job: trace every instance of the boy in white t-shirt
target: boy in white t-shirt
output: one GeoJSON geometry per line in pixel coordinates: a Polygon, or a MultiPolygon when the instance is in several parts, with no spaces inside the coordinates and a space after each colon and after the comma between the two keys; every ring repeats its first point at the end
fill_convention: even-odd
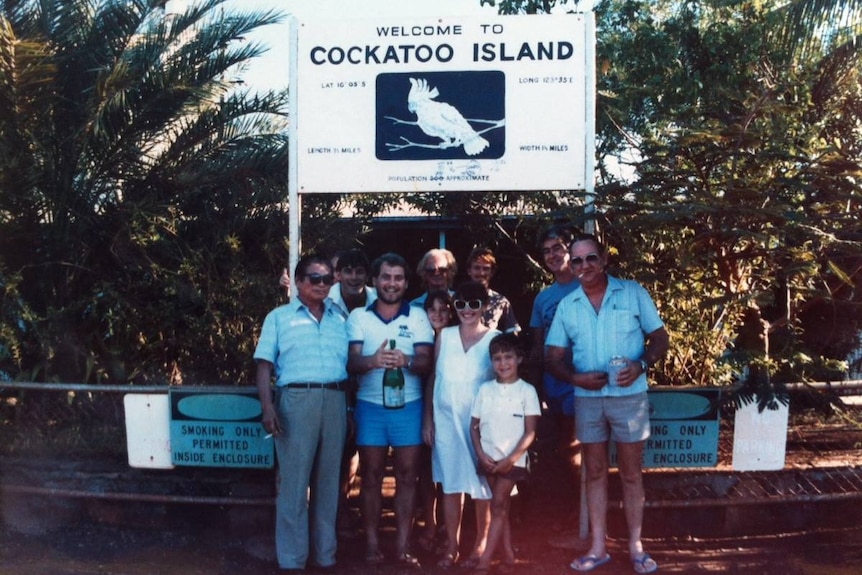
{"type": "Polygon", "coordinates": [[[471,416],[471,437],[478,459],[478,472],[486,477],[492,489],[491,518],[486,548],[476,567],[477,572],[482,573],[488,570],[495,551],[502,540],[505,557],[502,572],[515,564],[514,550],[512,546],[508,515],[510,504],[510,496],[516,482],[528,478],[527,451],[534,440],[541,411],[538,396],[533,386],[519,378],[518,368],[525,357],[517,336],[511,333],[505,333],[494,337],[488,346],[496,378],[481,385],[472,405],[471,416]]]}

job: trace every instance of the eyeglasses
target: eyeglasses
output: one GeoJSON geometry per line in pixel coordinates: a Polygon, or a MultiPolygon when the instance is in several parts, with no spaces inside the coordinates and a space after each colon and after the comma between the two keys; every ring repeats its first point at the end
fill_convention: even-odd
{"type": "Polygon", "coordinates": [[[449,268],[444,266],[445,267],[425,268],[424,270],[427,275],[434,275],[443,274],[447,273],[449,268]]]}
{"type": "Polygon", "coordinates": [[[458,311],[462,311],[468,309],[475,311],[481,309],[483,306],[483,301],[478,299],[471,300],[454,300],[453,304],[455,309],[458,311]]]}
{"type": "Polygon", "coordinates": [[[600,256],[596,253],[592,253],[583,258],[579,257],[575,257],[571,259],[571,266],[578,266],[583,265],[584,262],[591,264],[595,264],[600,260],[600,256]]]}
{"type": "Polygon", "coordinates": [[[313,285],[325,284],[326,285],[332,285],[334,282],[334,278],[332,274],[328,274],[324,275],[323,274],[313,273],[305,276],[309,283],[313,285]]]}

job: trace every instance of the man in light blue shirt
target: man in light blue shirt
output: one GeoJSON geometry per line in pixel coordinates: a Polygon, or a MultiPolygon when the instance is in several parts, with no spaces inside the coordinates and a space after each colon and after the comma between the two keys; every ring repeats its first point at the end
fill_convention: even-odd
{"type": "Polygon", "coordinates": [[[669,344],[669,338],[652,300],[644,288],[635,282],[607,275],[607,252],[595,236],[585,234],[575,238],[570,248],[571,266],[581,286],[560,302],[546,340],[545,366],[555,377],[576,387],[575,409],[576,435],[582,443],[586,468],[587,503],[591,529],[591,546],[588,553],[570,564],[574,571],[590,571],[611,560],[606,548],[608,483],[608,440],[613,439],[616,443],[626,520],[629,530],[629,554],[634,570],[640,574],[657,571],[658,565],[643,549],[641,538],[644,502],[642,475],[642,454],[645,440],[649,437],[649,408],[647,398],[647,369],[666,354],[669,344]],[[618,359],[621,365],[616,377],[608,377],[611,358],[618,359]]]}
{"type": "Polygon", "coordinates": [[[304,570],[310,554],[318,567],[329,568],[335,566],[337,545],[335,525],[339,493],[339,472],[346,431],[347,343],[346,318],[326,299],[334,280],[331,265],[327,258],[312,255],[302,258],[296,266],[297,297],[293,301],[270,312],[265,319],[254,355],[257,365],[256,383],[262,408],[262,423],[268,433],[272,434],[279,466],[279,485],[276,506],[276,553],[281,569],[304,570]],[[272,386],[274,371],[275,391],[272,386]]]}

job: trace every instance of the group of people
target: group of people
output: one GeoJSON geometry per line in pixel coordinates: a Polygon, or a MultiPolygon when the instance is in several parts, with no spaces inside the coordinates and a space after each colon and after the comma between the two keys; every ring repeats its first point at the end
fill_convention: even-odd
{"type": "MultiPolygon", "coordinates": [[[[315,254],[302,257],[294,270],[295,298],[271,311],[264,321],[255,354],[263,427],[272,435],[279,466],[276,514],[276,554],[281,569],[300,571],[310,564],[326,570],[336,565],[338,511],[344,504],[353,451],[358,450],[361,509],[368,564],[384,562],[379,536],[384,472],[390,456],[396,485],[393,503],[396,528],[393,560],[404,566],[420,565],[409,547],[417,495],[425,511],[425,530],[420,540],[432,551],[436,527],[434,501],[440,505],[445,536],[436,559],[438,567],[465,566],[486,574],[499,551],[501,571],[511,570],[516,558],[508,518],[511,495],[528,476],[528,455],[542,413],[538,390],[571,449],[573,428],[583,448],[592,539],[588,553],[570,564],[575,571],[589,571],[611,560],[605,546],[609,439],[617,443],[633,570],[642,574],[657,570],[656,562],[644,551],[640,537],[644,500],[641,476],[641,452],[649,431],[646,370],[667,351],[668,337],[651,298],[639,284],[607,275],[607,252],[597,238],[560,225],[543,232],[537,245],[554,283],[537,296],[530,322],[532,354],[526,358],[512,304],[488,285],[496,271],[495,254],[486,248],[473,249],[466,263],[468,280],[452,289],[458,263],[447,249],[432,249],[422,257],[415,271],[427,291],[413,301],[406,301],[410,267],[401,255],[387,252],[370,263],[359,249],[340,254],[336,263],[315,254]],[[387,369],[402,370],[405,402],[398,410],[384,406],[382,376],[387,369]],[[469,556],[459,557],[462,516],[467,496],[474,501],[476,534],[469,556]],[[625,362],[612,381],[608,376],[608,361],[619,356],[625,362]]],[[[288,287],[287,269],[280,283],[288,287]]]]}

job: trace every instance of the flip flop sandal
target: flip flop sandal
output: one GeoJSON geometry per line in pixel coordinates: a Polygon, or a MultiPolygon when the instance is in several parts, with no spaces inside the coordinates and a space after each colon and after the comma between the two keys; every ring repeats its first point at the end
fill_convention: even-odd
{"type": "Polygon", "coordinates": [[[658,564],[647,554],[645,553],[637,558],[632,558],[632,563],[634,571],[640,574],[653,573],[658,570],[658,564]]]}
{"type": "Polygon", "coordinates": [[[608,563],[611,559],[610,555],[606,553],[603,557],[597,557],[593,555],[587,555],[575,560],[570,564],[570,568],[578,572],[589,572],[604,564],[608,563]]]}

